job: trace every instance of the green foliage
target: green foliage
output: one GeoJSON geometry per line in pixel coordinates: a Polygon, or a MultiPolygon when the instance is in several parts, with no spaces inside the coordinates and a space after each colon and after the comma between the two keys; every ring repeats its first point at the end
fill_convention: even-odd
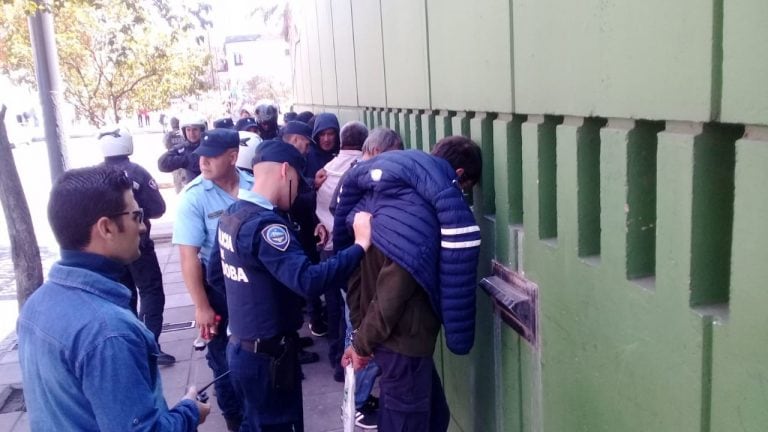
{"type": "Polygon", "coordinates": [[[41,9],[53,11],[60,69],[65,87],[65,99],[74,105],[77,112],[91,123],[99,126],[112,121],[119,121],[121,113],[131,113],[139,108],[160,109],[167,107],[171,98],[195,94],[204,90],[207,84],[201,79],[210,64],[210,56],[201,42],[206,40],[202,31],[211,24],[206,18],[210,6],[200,3],[194,8],[185,7],[177,11],[165,0],[57,0],[47,9],[30,0],[2,0],[0,19],[0,71],[16,82],[34,85],[33,57],[26,17],[41,9]]]}

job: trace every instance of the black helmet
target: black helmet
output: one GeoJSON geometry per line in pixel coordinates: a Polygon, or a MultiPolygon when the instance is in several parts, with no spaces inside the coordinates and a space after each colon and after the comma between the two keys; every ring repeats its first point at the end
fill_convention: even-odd
{"type": "Polygon", "coordinates": [[[261,104],[256,107],[255,116],[259,123],[269,123],[277,121],[278,110],[274,105],[270,104],[261,104]]]}

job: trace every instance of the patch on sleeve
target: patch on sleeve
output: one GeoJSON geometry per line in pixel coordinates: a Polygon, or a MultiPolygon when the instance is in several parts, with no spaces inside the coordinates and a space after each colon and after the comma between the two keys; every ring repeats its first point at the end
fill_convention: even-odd
{"type": "Polygon", "coordinates": [[[151,188],[155,190],[158,190],[158,186],[155,180],[151,178],[148,184],[150,187],[151,188]]]}
{"type": "Polygon", "coordinates": [[[290,235],[286,226],[281,224],[270,224],[262,230],[262,236],[268,244],[281,251],[285,251],[290,243],[290,235]]]}

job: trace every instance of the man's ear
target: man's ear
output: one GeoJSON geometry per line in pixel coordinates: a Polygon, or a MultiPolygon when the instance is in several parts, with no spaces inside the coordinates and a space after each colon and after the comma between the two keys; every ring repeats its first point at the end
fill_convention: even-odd
{"type": "Polygon", "coordinates": [[[458,178],[461,179],[463,175],[465,170],[463,168],[459,168],[455,171],[458,178]]]}
{"type": "Polygon", "coordinates": [[[108,239],[112,237],[116,231],[116,226],[114,222],[110,218],[106,217],[102,217],[97,220],[92,230],[92,236],[97,235],[104,239],[108,239]]]}
{"type": "Polygon", "coordinates": [[[289,165],[287,162],[283,162],[281,165],[280,171],[281,175],[281,178],[287,178],[287,173],[289,165]]]}

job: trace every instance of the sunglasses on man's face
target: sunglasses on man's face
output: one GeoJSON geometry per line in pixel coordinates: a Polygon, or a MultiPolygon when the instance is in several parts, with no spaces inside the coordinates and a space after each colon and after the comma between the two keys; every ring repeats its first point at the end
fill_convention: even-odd
{"type": "Polygon", "coordinates": [[[126,215],[132,215],[132,219],[138,224],[141,224],[144,220],[144,211],[141,207],[138,210],[119,213],[111,215],[108,216],[111,218],[120,217],[126,215]]]}

